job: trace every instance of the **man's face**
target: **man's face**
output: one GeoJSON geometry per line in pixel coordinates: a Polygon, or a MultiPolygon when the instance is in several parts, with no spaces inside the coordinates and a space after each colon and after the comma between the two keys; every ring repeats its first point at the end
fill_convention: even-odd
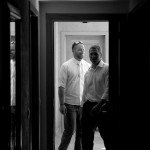
{"type": "Polygon", "coordinates": [[[79,45],[75,45],[74,50],[73,48],[74,57],[79,60],[81,60],[84,56],[85,48],[83,44],[77,44],[79,45]]]}
{"type": "Polygon", "coordinates": [[[98,50],[94,49],[90,49],[89,52],[89,57],[92,63],[95,65],[101,60],[102,55],[98,50]]]}

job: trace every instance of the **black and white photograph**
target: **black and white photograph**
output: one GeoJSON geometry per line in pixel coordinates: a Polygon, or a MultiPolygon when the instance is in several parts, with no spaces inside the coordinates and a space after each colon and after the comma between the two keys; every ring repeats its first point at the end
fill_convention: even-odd
{"type": "Polygon", "coordinates": [[[149,136],[147,127],[149,118],[150,80],[150,6],[148,0],[0,0],[0,101],[1,128],[0,129],[1,149],[8,150],[125,150],[145,150],[149,136]]]}

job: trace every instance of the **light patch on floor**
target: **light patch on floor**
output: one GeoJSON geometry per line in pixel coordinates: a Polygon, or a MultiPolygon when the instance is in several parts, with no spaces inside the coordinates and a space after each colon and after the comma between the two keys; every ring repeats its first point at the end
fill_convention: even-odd
{"type": "MultiPolygon", "coordinates": [[[[105,150],[104,144],[102,139],[98,131],[95,132],[94,141],[94,146],[93,150],[105,150]]],[[[59,134],[55,136],[55,150],[58,150],[58,147],[60,143],[61,138],[61,134],[59,134]]],[[[69,145],[68,150],[73,150],[74,148],[75,135],[74,134],[69,145]]]]}

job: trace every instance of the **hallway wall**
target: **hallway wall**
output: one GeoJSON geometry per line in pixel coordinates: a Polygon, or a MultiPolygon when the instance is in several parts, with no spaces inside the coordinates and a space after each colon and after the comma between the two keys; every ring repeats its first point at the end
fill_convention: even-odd
{"type": "Polygon", "coordinates": [[[29,0],[3,0],[0,4],[0,21],[1,19],[0,28],[1,33],[0,40],[0,60],[2,61],[0,67],[0,74],[2,73],[2,76],[0,75],[0,83],[0,90],[2,94],[1,96],[6,98],[0,100],[4,111],[0,113],[4,116],[1,119],[3,120],[1,129],[3,130],[1,133],[2,137],[1,146],[5,149],[10,149],[10,119],[11,121],[10,115],[11,111],[10,110],[10,58],[10,22],[16,22],[16,34],[15,32],[16,46],[16,116],[17,120],[14,125],[17,126],[16,134],[17,142],[17,149],[28,150],[30,149],[31,139],[30,126],[31,122],[28,116],[30,107],[31,90],[30,73],[30,30],[30,20],[29,12],[30,14],[29,4],[29,0]],[[3,138],[8,135],[7,139],[3,138]],[[12,16],[12,20],[10,19],[12,16]]]}

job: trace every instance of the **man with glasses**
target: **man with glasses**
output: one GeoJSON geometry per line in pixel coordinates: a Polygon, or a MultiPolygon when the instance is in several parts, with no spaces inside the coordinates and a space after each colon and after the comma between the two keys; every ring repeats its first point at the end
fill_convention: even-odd
{"type": "Polygon", "coordinates": [[[81,150],[82,146],[81,145],[81,126],[80,122],[81,114],[81,108],[80,106],[82,97],[84,80],[84,75],[91,65],[83,59],[85,49],[84,45],[82,41],[77,41],[79,42],[75,42],[72,44],[72,48],[73,58],[70,59],[63,64],[62,65],[60,69],[59,78],[59,89],[58,91],[60,103],[60,111],[64,116],[64,129],[60,144],[58,150],[67,150],[73,134],[76,130],[75,141],[74,150],[81,150]]]}

